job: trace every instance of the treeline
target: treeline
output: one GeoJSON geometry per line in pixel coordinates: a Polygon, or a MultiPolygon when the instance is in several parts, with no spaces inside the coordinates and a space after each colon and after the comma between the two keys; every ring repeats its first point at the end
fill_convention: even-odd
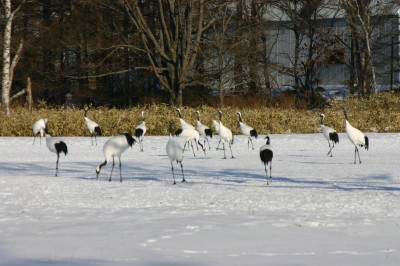
{"type": "Polygon", "coordinates": [[[350,54],[348,61],[351,74],[350,86],[352,92],[370,93],[376,91],[376,80],[372,58],[371,35],[373,28],[372,16],[380,9],[381,14],[392,14],[393,6],[398,4],[396,0],[384,1],[385,5],[372,1],[346,0],[329,1],[317,0],[233,0],[229,1],[215,0],[163,0],[145,1],[123,0],[114,1],[104,0],[39,0],[35,1],[21,0],[3,0],[0,28],[6,32],[8,20],[12,19],[11,42],[7,48],[6,34],[0,36],[2,54],[9,49],[10,61],[20,52],[14,70],[11,63],[5,77],[6,56],[3,56],[3,81],[11,77],[8,88],[10,93],[6,96],[7,84],[2,83],[3,111],[6,97],[10,98],[26,87],[27,77],[31,78],[33,99],[56,105],[68,104],[77,106],[85,104],[124,107],[157,102],[162,102],[177,105],[199,105],[217,102],[221,107],[227,94],[242,95],[260,95],[267,102],[271,101],[274,82],[271,73],[282,67],[271,61],[274,39],[266,29],[279,23],[278,17],[285,21],[286,29],[293,32],[295,36],[292,67],[286,73],[294,79],[293,86],[297,95],[301,95],[312,106],[318,99],[317,94],[318,79],[316,73],[321,61],[317,56],[339,61],[344,54],[350,54]],[[339,16],[345,17],[350,29],[347,37],[351,39],[351,47],[342,46],[347,50],[340,55],[337,50],[330,52],[325,43],[341,42],[334,33],[317,27],[316,20],[329,19],[339,16]],[[302,47],[304,38],[311,40],[308,47],[302,47]],[[7,2],[11,3],[11,17],[7,15],[7,2]]]}

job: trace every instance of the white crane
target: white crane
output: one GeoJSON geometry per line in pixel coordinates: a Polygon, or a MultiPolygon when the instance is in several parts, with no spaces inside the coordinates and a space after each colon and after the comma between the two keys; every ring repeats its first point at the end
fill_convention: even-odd
{"type": "Polygon", "coordinates": [[[109,180],[111,182],[112,175],[115,164],[114,156],[117,156],[119,160],[120,178],[120,182],[122,182],[122,171],[121,156],[123,152],[124,152],[137,141],[128,133],[124,133],[110,138],[106,142],[103,147],[103,152],[105,160],[104,162],[96,167],[96,179],[98,180],[101,169],[104,166],[112,159],[112,163],[113,162],[109,180]]]}
{"type": "Polygon", "coordinates": [[[47,122],[48,122],[47,118],[42,118],[38,120],[33,124],[32,130],[34,138],[33,140],[33,144],[34,146],[37,134],[40,134],[40,145],[41,143],[42,137],[44,136],[46,127],[47,127],[47,122]]]}
{"type": "Polygon", "coordinates": [[[141,112],[142,122],[138,125],[137,126],[135,130],[135,135],[138,140],[138,141],[140,145],[140,150],[143,151],[143,138],[147,130],[146,124],[145,122],[144,111],[141,112]]]}
{"type": "Polygon", "coordinates": [[[171,124],[169,125],[170,133],[169,139],[166,146],[166,151],[171,164],[171,168],[173,176],[173,180],[174,180],[173,184],[176,184],[174,173],[173,161],[174,162],[175,161],[180,164],[182,173],[182,178],[183,176],[182,182],[186,182],[184,175],[182,162],[183,158],[183,149],[179,142],[178,142],[177,138],[172,136],[172,128],[171,124]]]}
{"type": "Polygon", "coordinates": [[[267,181],[267,184],[268,186],[271,181],[272,183],[272,177],[271,173],[272,169],[273,149],[271,145],[270,144],[270,137],[267,135],[265,139],[267,139],[266,144],[260,147],[259,155],[262,162],[264,164],[267,181]],[[268,163],[270,167],[270,176],[269,178],[270,182],[268,182],[268,178],[267,169],[268,163]]]}
{"type": "Polygon", "coordinates": [[[208,139],[208,137],[212,138],[212,130],[207,126],[201,123],[200,118],[200,111],[196,111],[197,119],[197,123],[196,130],[199,132],[200,136],[204,138],[204,147],[206,144],[206,140],[207,142],[209,147],[209,151],[211,148],[208,139]]]}
{"type": "Polygon", "coordinates": [[[68,152],[68,149],[66,143],[59,138],[55,137],[50,137],[52,136],[48,133],[48,129],[47,125],[45,130],[46,136],[46,145],[49,151],[50,151],[57,154],[56,169],[55,176],[59,175],[58,174],[58,168],[60,153],[63,152],[66,156],[68,152]]]}
{"type": "MultiPolygon", "coordinates": [[[[219,127],[219,122],[213,119],[212,121],[214,129],[215,129],[216,134],[220,135],[219,134],[219,130],[220,126],[219,127]]],[[[221,139],[220,139],[217,146],[216,150],[220,149],[219,148],[220,142],[221,144],[221,139]]]]}
{"type": "Polygon", "coordinates": [[[356,164],[356,154],[358,154],[359,162],[360,164],[361,162],[358,147],[356,146],[365,147],[366,150],[370,149],[369,148],[369,140],[367,136],[358,129],[353,127],[348,121],[347,113],[345,109],[343,109],[343,111],[345,118],[345,123],[346,123],[345,127],[347,135],[350,141],[354,144],[355,148],[354,160],[354,164],[356,164]]]}
{"type": "Polygon", "coordinates": [[[186,122],[182,117],[181,110],[178,108],[176,108],[176,110],[178,113],[181,126],[182,130],[186,128],[195,129],[192,125],[186,122]]]}
{"type": "Polygon", "coordinates": [[[99,125],[95,122],[87,117],[87,113],[88,109],[85,108],[84,111],[84,117],[85,123],[90,133],[91,138],[91,142],[93,146],[93,135],[97,146],[97,140],[96,136],[98,135],[100,136],[102,135],[102,131],[99,125]]]}
{"type": "Polygon", "coordinates": [[[333,157],[332,152],[333,149],[335,145],[335,143],[339,143],[339,138],[338,134],[335,129],[332,128],[324,125],[324,123],[325,115],[323,114],[320,115],[321,121],[321,130],[323,135],[328,142],[329,146],[329,152],[326,154],[329,155],[329,153],[331,157],[333,157]],[[332,143],[332,148],[331,145],[331,141],[332,143]]]}
{"type": "Polygon", "coordinates": [[[234,158],[232,151],[231,146],[233,143],[233,135],[231,130],[223,125],[222,122],[222,111],[218,111],[220,120],[219,125],[219,135],[221,140],[223,144],[224,155],[224,159],[226,159],[225,150],[225,142],[227,142],[231,152],[231,158],[234,158]]]}
{"type": "Polygon", "coordinates": [[[253,143],[251,137],[255,137],[253,138],[257,139],[258,135],[256,130],[252,127],[247,125],[244,123],[243,124],[242,116],[241,112],[237,112],[236,114],[238,115],[239,119],[239,126],[241,130],[242,134],[248,136],[248,150],[249,148],[250,141],[251,143],[253,151],[254,149],[253,143]]]}
{"type": "MultiPolygon", "coordinates": [[[[198,148],[197,144],[200,145],[204,153],[205,154],[206,154],[205,149],[199,140],[200,140],[200,135],[198,131],[194,129],[186,128],[185,129],[179,130],[177,131],[176,136],[177,136],[184,139],[185,140],[185,144],[183,148],[184,151],[187,143],[188,145],[189,141],[195,140],[196,145],[198,148]]],[[[193,145],[191,142],[192,149],[194,156],[196,156],[195,153],[193,146],[193,145]]]]}

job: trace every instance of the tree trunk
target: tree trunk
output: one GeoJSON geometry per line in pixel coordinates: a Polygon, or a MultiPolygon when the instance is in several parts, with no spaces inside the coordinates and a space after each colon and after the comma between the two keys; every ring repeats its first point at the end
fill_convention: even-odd
{"type": "Polygon", "coordinates": [[[32,93],[31,80],[29,76],[27,79],[27,89],[26,87],[27,93],[27,99],[29,112],[32,114],[33,112],[33,106],[32,93]]]}
{"type": "Polygon", "coordinates": [[[10,93],[15,66],[16,66],[21,55],[23,46],[23,40],[21,40],[18,49],[15,56],[11,63],[11,43],[12,23],[15,15],[25,1],[24,1],[11,13],[11,0],[5,0],[3,6],[4,4],[4,12],[6,24],[4,29],[3,52],[3,60],[2,83],[2,100],[1,98],[2,108],[3,112],[8,116],[10,115],[10,93]]]}
{"type": "Polygon", "coordinates": [[[13,15],[11,11],[11,0],[5,0],[4,5],[5,10],[4,10],[6,21],[4,32],[3,53],[3,62],[2,85],[2,108],[4,113],[9,117],[10,112],[9,108],[10,98],[10,77],[11,55],[10,56],[11,37],[12,25],[13,15]]]}

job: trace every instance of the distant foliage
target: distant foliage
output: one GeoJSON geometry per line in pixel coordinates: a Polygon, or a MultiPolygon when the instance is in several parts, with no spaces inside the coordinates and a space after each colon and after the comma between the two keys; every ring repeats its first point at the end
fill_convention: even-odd
{"type": "MultiPolygon", "coordinates": [[[[393,93],[384,93],[365,99],[359,99],[353,96],[342,101],[336,100],[331,102],[330,106],[325,109],[308,110],[300,109],[292,109],[276,107],[254,107],[248,108],[230,107],[218,108],[206,106],[202,106],[198,108],[186,107],[181,108],[183,118],[188,122],[194,125],[196,124],[196,110],[200,110],[202,123],[212,127],[211,119],[218,120],[217,110],[223,110],[223,124],[232,129],[233,134],[241,134],[238,123],[237,110],[242,112],[244,123],[256,128],[259,134],[306,133],[319,133],[320,120],[319,116],[322,111],[326,116],[325,123],[341,132],[344,132],[344,117],[341,109],[346,107],[351,124],[364,132],[400,132],[400,95],[393,93]]],[[[1,112],[0,117],[0,136],[32,136],[32,124],[40,118],[48,118],[49,134],[56,136],[90,136],[84,122],[83,109],[73,108],[63,108],[49,107],[42,103],[31,115],[25,107],[13,107],[12,115],[7,117],[1,112]]],[[[103,107],[89,109],[87,116],[98,123],[102,128],[106,137],[126,132],[133,134],[135,128],[141,121],[141,111],[145,111],[147,130],[146,135],[168,135],[168,123],[172,122],[174,129],[178,129],[180,125],[175,107],[163,104],[152,104],[147,106],[124,109],[109,108],[103,107]]]]}

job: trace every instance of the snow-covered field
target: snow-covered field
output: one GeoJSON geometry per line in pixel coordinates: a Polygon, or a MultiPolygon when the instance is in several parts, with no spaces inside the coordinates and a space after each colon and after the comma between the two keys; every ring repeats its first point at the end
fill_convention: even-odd
{"type": "MultiPolygon", "coordinates": [[[[91,146],[89,137],[64,138],[70,151],[67,156],[61,155],[59,176],[54,178],[56,155],[48,151],[44,143],[32,146],[32,138],[0,137],[0,265],[7,265],[269,265],[400,265],[400,134],[370,134],[370,151],[360,150],[362,164],[353,164],[354,148],[344,134],[340,134],[340,142],[333,151],[333,158],[327,157],[328,145],[322,134],[294,135],[272,135],[271,140],[274,150],[272,184],[267,186],[263,167],[258,156],[258,149],[265,141],[261,138],[254,142],[256,150],[247,150],[247,137],[236,135],[233,150],[236,159],[222,159],[224,152],[215,150],[217,138],[211,140],[212,150],[205,156],[199,152],[193,157],[192,151],[186,151],[183,163],[187,183],[172,184],[170,164],[164,148],[169,137],[145,137],[144,152],[140,152],[137,144],[122,154],[123,183],[119,182],[118,163],[111,182],[107,182],[112,165],[103,166],[99,181],[95,180],[95,167],[103,161],[102,147],[107,138],[98,138],[99,146],[91,146]]],[[[180,168],[176,166],[177,181],[181,181],[180,168]]]]}

